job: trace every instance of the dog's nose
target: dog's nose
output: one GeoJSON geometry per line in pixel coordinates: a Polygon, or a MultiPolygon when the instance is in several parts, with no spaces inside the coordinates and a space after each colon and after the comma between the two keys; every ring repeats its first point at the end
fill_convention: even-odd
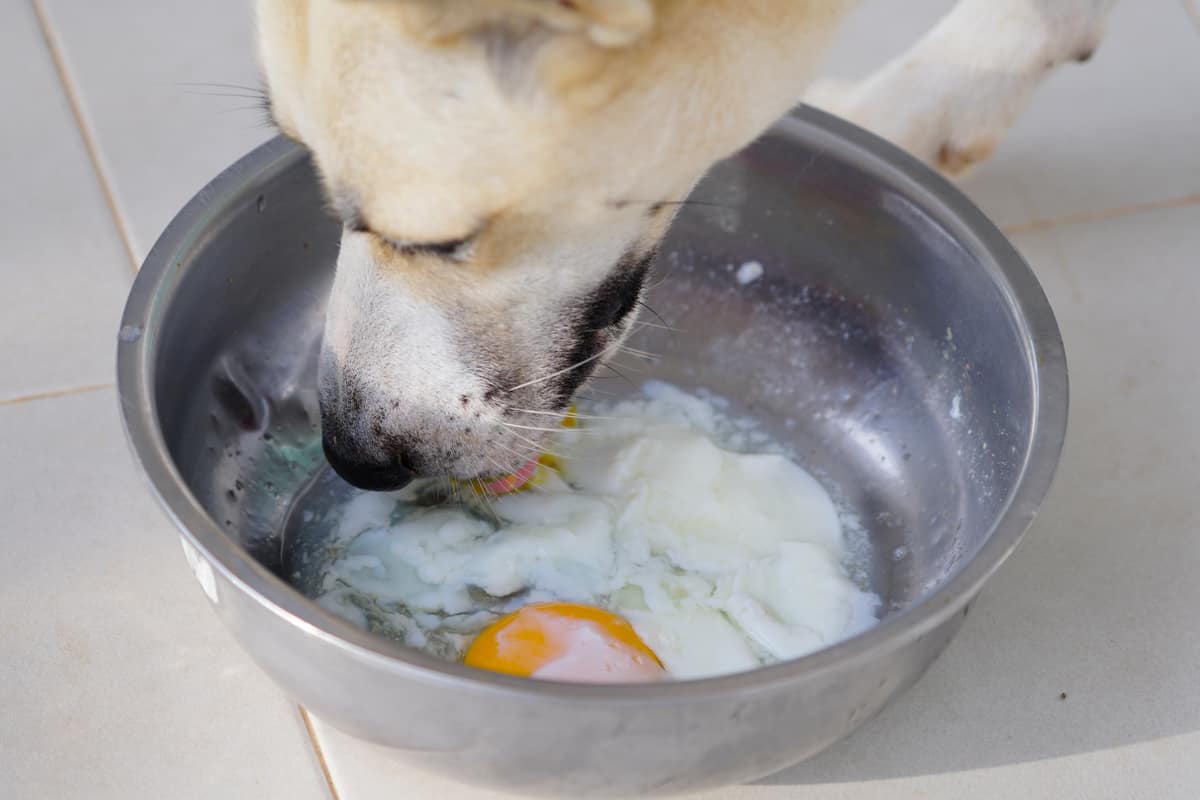
{"type": "Polygon", "coordinates": [[[360,489],[371,491],[391,491],[399,489],[408,484],[415,476],[415,472],[400,460],[387,464],[372,463],[343,455],[326,437],[322,442],[326,459],[338,475],[347,482],[360,489]]]}

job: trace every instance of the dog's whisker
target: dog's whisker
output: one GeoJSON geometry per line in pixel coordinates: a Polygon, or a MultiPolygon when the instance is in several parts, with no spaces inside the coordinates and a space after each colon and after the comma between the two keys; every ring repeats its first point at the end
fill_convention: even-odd
{"type": "Polygon", "coordinates": [[[642,205],[648,207],[671,207],[688,206],[711,207],[729,209],[736,208],[733,204],[699,198],[688,198],[680,200],[654,201],[639,201],[629,200],[624,202],[630,205],[642,205]]]}
{"type": "Polygon", "coordinates": [[[502,421],[499,423],[506,427],[512,429],[535,431],[547,433],[561,433],[563,428],[555,428],[524,425],[502,421]]]}
{"type": "Polygon", "coordinates": [[[259,111],[260,109],[254,106],[238,106],[216,110],[216,113],[222,114],[241,113],[259,111]]]}
{"type": "MultiPolygon", "coordinates": [[[[480,483],[476,483],[473,493],[478,497],[487,505],[489,512],[494,519],[499,520],[500,518],[495,509],[494,502],[496,495],[490,490],[480,483]]],[[[498,470],[502,476],[505,472],[504,467],[495,459],[490,455],[486,457],[490,463],[498,470]]]]}
{"type": "Polygon", "coordinates": [[[188,90],[184,92],[190,95],[197,96],[227,98],[231,98],[260,101],[263,99],[260,95],[231,92],[217,92],[188,90]]]}
{"type": "Polygon", "coordinates": [[[532,448],[532,454],[524,457],[526,461],[530,458],[536,458],[543,454],[547,454],[559,458],[565,458],[564,455],[551,449],[543,443],[539,443],[516,430],[509,429],[510,434],[527,444],[532,448]]]}
{"type": "Polygon", "coordinates": [[[511,406],[505,406],[502,411],[503,415],[515,414],[519,413],[524,414],[538,415],[554,417],[559,420],[563,420],[572,415],[566,411],[559,412],[555,411],[527,409],[511,406]]]}
{"type": "Polygon", "coordinates": [[[689,198],[681,200],[659,202],[659,205],[670,206],[687,206],[710,207],[726,209],[732,209],[737,207],[735,204],[726,202],[696,198],[689,198]]]}
{"type": "Polygon", "coordinates": [[[576,396],[587,402],[602,402],[592,395],[599,395],[610,398],[618,396],[615,393],[602,389],[596,386],[589,381],[586,385],[576,392],[576,396]]]}
{"type": "MultiPolygon", "coordinates": [[[[633,381],[620,370],[619,370],[610,362],[606,362],[603,366],[616,374],[616,376],[622,379],[635,389],[639,388],[633,381]]],[[[626,369],[631,369],[631,371],[637,372],[637,370],[625,366],[626,369]]]]}
{"type": "Polygon", "coordinates": [[[686,330],[671,326],[648,321],[636,320],[630,327],[631,331],[641,328],[649,328],[663,330],[675,333],[686,333],[686,330]]]}
{"type": "MultiPolygon", "coordinates": [[[[516,431],[510,431],[511,435],[530,448],[530,452],[522,455],[525,461],[538,457],[544,452],[548,452],[543,449],[541,445],[530,438],[516,431]]],[[[558,453],[550,453],[548,454],[560,457],[558,453]]]]}
{"type": "Polygon", "coordinates": [[[663,285],[668,280],[672,277],[674,269],[668,271],[665,275],[651,285],[645,287],[644,291],[648,293],[654,291],[663,285]]]}
{"type": "MultiPolygon", "coordinates": [[[[548,448],[542,444],[539,444],[516,430],[509,430],[511,435],[520,439],[538,449],[538,454],[547,454],[566,461],[571,460],[591,460],[578,454],[567,455],[548,448]]],[[[673,426],[665,422],[661,424],[643,426],[641,430],[650,431],[669,429],[673,426]]],[[[524,430],[530,430],[557,433],[561,433],[562,429],[554,429],[519,426],[524,430]]],[[[594,431],[583,428],[572,429],[573,434],[602,434],[602,431],[594,431]]],[[[608,377],[619,379],[616,375],[608,377]]],[[[616,420],[621,418],[611,417],[616,420]]]]}
{"type": "Polygon", "coordinates": [[[527,409],[512,407],[506,407],[505,412],[519,413],[537,415],[553,416],[561,419],[568,416],[575,419],[588,420],[609,420],[617,418],[610,416],[603,416],[561,412],[527,409]]]}
{"type": "Polygon", "coordinates": [[[462,485],[454,481],[448,481],[450,498],[451,502],[461,506],[469,506],[470,504],[463,491],[462,485]]]}
{"type": "Polygon", "coordinates": [[[532,458],[536,458],[543,452],[540,447],[533,447],[532,443],[528,443],[529,450],[525,452],[507,445],[502,442],[492,442],[493,445],[513,455],[523,464],[527,462],[532,458]]]}
{"type": "Polygon", "coordinates": [[[241,90],[261,95],[265,95],[266,91],[264,87],[233,83],[211,82],[176,82],[176,85],[182,86],[201,87],[210,87],[241,90]]]}
{"type": "Polygon", "coordinates": [[[560,451],[544,446],[544,444],[540,444],[516,431],[510,431],[511,435],[518,438],[521,442],[530,447],[530,453],[518,454],[523,462],[540,458],[543,455],[547,455],[564,460],[569,457],[560,451]]]}
{"type": "Polygon", "coordinates": [[[497,471],[495,474],[497,477],[501,477],[507,474],[510,471],[491,454],[486,454],[485,456],[488,461],[497,471]]]}
{"type": "Polygon", "coordinates": [[[657,360],[661,357],[659,355],[651,352],[635,348],[623,344],[620,348],[621,352],[645,359],[652,360],[657,360]]]}
{"type": "Polygon", "coordinates": [[[589,357],[582,360],[573,365],[553,372],[536,379],[509,388],[504,391],[511,392],[534,385],[541,383],[563,374],[568,373],[597,360],[608,356],[617,348],[621,345],[621,341],[619,340],[589,357]]]}
{"type": "MultiPolygon", "coordinates": [[[[645,286],[643,290],[643,295],[652,292],[661,286],[673,276],[677,265],[671,264],[661,276],[653,284],[645,286]]],[[[655,273],[659,271],[656,265],[655,273]]]]}
{"type": "Polygon", "coordinates": [[[237,111],[257,111],[263,116],[259,123],[264,127],[276,127],[276,122],[272,109],[272,99],[265,84],[254,86],[231,83],[209,82],[184,82],[174,84],[185,88],[183,92],[194,95],[240,99],[253,101],[253,105],[226,110],[226,113],[237,111]]]}
{"type": "Polygon", "coordinates": [[[669,324],[657,311],[647,304],[644,300],[639,298],[636,302],[640,306],[648,311],[658,319],[661,324],[670,328],[669,324]]]}
{"type": "Polygon", "coordinates": [[[488,514],[493,520],[498,522],[500,518],[497,512],[490,492],[486,490],[475,492],[476,497],[480,498],[487,509],[488,514]]]}
{"type": "MultiPolygon", "coordinates": [[[[682,329],[668,325],[635,318],[629,322],[627,333],[631,333],[636,330],[642,328],[650,328],[682,333],[687,332],[682,329]]],[[[584,332],[592,333],[605,332],[609,330],[609,326],[600,328],[588,329],[584,332]]]]}
{"type": "MultiPolygon", "coordinates": [[[[639,361],[634,364],[629,364],[619,360],[617,356],[608,361],[602,366],[619,375],[624,371],[638,375],[647,375],[649,371],[645,368],[646,364],[645,360],[639,361]],[[614,366],[620,369],[613,369],[614,366]]],[[[640,387],[634,384],[633,389],[640,389],[640,387]]],[[[623,351],[620,355],[626,355],[623,351]]]]}

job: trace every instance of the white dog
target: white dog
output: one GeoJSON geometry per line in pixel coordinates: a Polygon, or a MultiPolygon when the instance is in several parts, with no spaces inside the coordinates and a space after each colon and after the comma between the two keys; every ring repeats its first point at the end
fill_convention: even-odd
{"type": "MultiPolygon", "coordinates": [[[[595,367],[616,349],[631,327],[651,259],[680,201],[714,162],[744,146],[805,95],[815,63],[853,0],[257,0],[261,58],[278,127],[311,149],[332,205],[345,225],[326,325],[320,371],[323,427],[327,457],[342,477],[367,489],[394,489],[416,474],[469,478],[517,468],[538,454],[539,441],[595,367]]],[[[1085,59],[1097,45],[1114,0],[965,0],[908,52],[860,84],[816,81],[809,100],[884,135],[947,173],[959,171],[989,154],[1041,79],[1063,62],[1085,59]]]]}

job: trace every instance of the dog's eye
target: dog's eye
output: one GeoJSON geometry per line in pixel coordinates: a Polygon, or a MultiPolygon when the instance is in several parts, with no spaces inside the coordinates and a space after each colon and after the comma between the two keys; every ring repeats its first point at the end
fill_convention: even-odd
{"type": "Polygon", "coordinates": [[[450,260],[460,261],[466,259],[469,255],[474,236],[459,239],[436,242],[420,242],[400,241],[385,237],[381,237],[387,244],[399,253],[409,255],[429,255],[450,260]]]}
{"type": "Polygon", "coordinates": [[[463,238],[427,242],[399,239],[385,235],[369,226],[358,207],[343,202],[338,210],[345,228],[355,233],[367,234],[380,240],[397,252],[406,255],[426,255],[453,261],[464,261],[470,259],[472,247],[482,231],[482,225],[463,238]]]}

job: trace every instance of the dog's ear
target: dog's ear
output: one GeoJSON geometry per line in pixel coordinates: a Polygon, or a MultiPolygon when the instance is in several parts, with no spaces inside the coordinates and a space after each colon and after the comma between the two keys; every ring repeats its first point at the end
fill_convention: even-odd
{"type": "Polygon", "coordinates": [[[653,0],[402,0],[410,4],[417,15],[416,19],[426,35],[436,39],[453,38],[491,26],[524,26],[540,24],[557,31],[583,33],[595,44],[606,47],[622,47],[630,45],[651,29],[654,21],[653,0]]]}

